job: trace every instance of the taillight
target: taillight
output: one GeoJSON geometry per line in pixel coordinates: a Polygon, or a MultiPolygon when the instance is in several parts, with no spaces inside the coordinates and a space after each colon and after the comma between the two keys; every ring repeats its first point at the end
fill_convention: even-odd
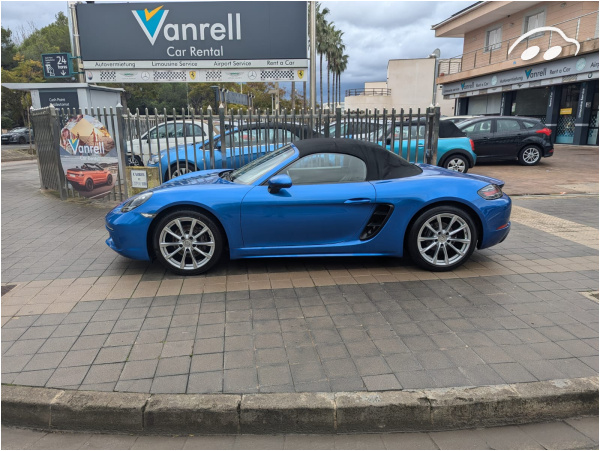
{"type": "Polygon", "coordinates": [[[471,139],[469,139],[472,151],[474,152],[475,150],[474,141],[471,139]]]}
{"type": "Polygon", "coordinates": [[[536,130],[536,133],[540,133],[549,136],[551,135],[551,131],[550,129],[545,127],[545,128],[538,130],[536,130]]]}
{"type": "Polygon", "coordinates": [[[503,194],[501,189],[498,185],[491,184],[481,188],[478,192],[478,194],[483,198],[487,200],[492,200],[500,198],[503,194]]]}

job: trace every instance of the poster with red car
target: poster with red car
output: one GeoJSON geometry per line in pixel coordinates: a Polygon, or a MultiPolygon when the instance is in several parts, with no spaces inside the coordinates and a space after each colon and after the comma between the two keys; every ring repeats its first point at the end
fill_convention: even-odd
{"type": "Polygon", "coordinates": [[[60,138],[60,153],[62,166],[67,180],[80,195],[91,198],[102,197],[111,191],[117,181],[118,165],[118,157],[115,142],[104,125],[94,117],[87,115],[79,115],[70,119],[62,130],[60,138]]]}

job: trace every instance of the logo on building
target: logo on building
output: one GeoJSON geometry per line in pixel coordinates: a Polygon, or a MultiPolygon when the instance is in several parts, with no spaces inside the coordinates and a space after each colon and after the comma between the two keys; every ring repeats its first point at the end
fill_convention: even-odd
{"type": "Polygon", "coordinates": [[[162,10],[164,4],[151,11],[147,9],[141,10],[132,10],[133,14],[152,45],[154,44],[163,25],[169,11],[167,10],[162,10]]]}
{"type": "MultiPolygon", "coordinates": [[[[577,40],[567,37],[562,30],[555,27],[539,27],[528,32],[519,37],[510,47],[508,53],[509,55],[519,43],[533,35],[547,31],[557,33],[568,43],[576,45],[576,51],[574,55],[576,56],[580,49],[580,45],[577,40]]],[[[540,46],[534,45],[527,48],[522,52],[521,57],[522,60],[527,61],[532,59],[538,55],[540,51],[540,46]]],[[[543,55],[543,59],[547,61],[554,59],[560,55],[563,47],[559,45],[548,48],[543,55]]]]}
{"type": "Polygon", "coordinates": [[[189,73],[191,80],[195,80],[196,78],[196,71],[189,71],[189,73]]]}
{"type": "Polygon", "coordinates": [[[298,77],[298,78],[303,79],[304,75],[304,70],[299,70],[297,71],[298,77]]]}

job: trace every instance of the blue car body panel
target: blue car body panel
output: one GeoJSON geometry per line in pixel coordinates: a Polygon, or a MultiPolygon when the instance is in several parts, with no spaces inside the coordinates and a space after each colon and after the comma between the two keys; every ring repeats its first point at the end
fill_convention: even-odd
{"type": "Polygon", "coordinates": [[[483,248],[496,244],[505,238],[510,229],[511,199],[505,195],[495,200],[485,200],[476,192],[488,184],[504,185],[502,181],[487,177],[467,175],[428,165],[419,165],[423,171],[420,175],[397,179],[320,185],[299,185],[284,189],[275,194],[269,193],[265,182],[298,157],[298,150],[293,155],[250,185],[234,183],[219,177],[220,169],[207,170],[186,174],[150,190],[153,194],[150,199],[132,211],[123,213],[120,205],[107,215],[106,222],[110,235],[107,243],[112,249],[129,258],[147,260],[152,259],[147,237],[156,218],[145,218],[142,214],[159,215],[167,209],[197,207],[209,212],[220,222],[226,234],[231,259],[241,258],[295,256],[343,256],[374,255],[402,256],[404,252],[404,237],[410,222],[424,208],[442,202],[459,204],[473,211],[477,216],[481,229],[478,247],[483,248]],[[377,205],[393,205],[392,213],[377,235],[362,241],[360,236],[377,205]]]}
{"type": "MultiPolygon", "coordinates": [[[[474,166],[477,157],[471,148],[470,139],[465,137],[453,137],[451,138],[439,138],[437,152],[437,164],[441,164],[447,156],[457,153],[466,156],[469,160],[470,165],[474,166]]],[[[419,139],[413,138],[410,143],[410,156],[409,153],[408,139],[402,139],[402,151],[400,154],[400,145],[398,140],[395,140],[393,152],[410,161],[424,162],[424,139],[419,139]]],[[[386,148],[391,151],[391,144],[387,144],[386,148]]],[[[379,144],[382,145],[381,141],[379,144]]]]}

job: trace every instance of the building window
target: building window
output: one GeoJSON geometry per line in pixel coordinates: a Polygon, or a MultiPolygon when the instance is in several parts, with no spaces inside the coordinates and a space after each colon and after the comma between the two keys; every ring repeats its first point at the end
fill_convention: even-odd
{"type": "Polygon", "coordinates": [[[487,31],[486,36],[486,40],[485,47],[484,51],[487,52],[501,48],[502,30],[501,25],[500,27],[493,29],[487,31]]]}
{"type": "MultiPolygon", "coordinates": [[[[525,17],[524,22],[524,33],[526,33],[540,27],[543,27],[545,24],[545,15],[546,11],[545,10],[538,11],[525,17]]],[[[543,31],[530,36],[530,38],[538,37],[543,35],[543,31]]]]}

